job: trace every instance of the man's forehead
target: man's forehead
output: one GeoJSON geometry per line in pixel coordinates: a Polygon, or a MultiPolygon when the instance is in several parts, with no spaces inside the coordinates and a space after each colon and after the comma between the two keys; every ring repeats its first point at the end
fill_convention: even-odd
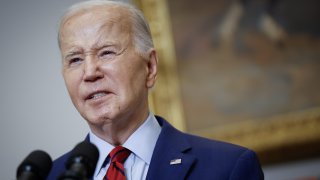
{"type": "Polygon", "coordinates": [[[63,36],[65,32],[72,31],[76,30],[74,28],[82,29],[83,31],[86,29],[90,31],[103,32],[110,31],[110,28],[114,30],[117,29],[118,33],[122,32],[123,33],[127,33],[131,34],[131,24],[130,19],[128,15],[128,10],[122,7],[116,6],[97,6],[89,8],[78,10],[65,19],[65,20],[60,28],[60,35],[63,36]]]}
{"type": "Polygon", "coordinates": [[[130,19],[126,12],[129,10],[125,9],[116,7],[96,7],[84,10],[79,10],[67,18],[60,28],[59,38],[60,48],[65,50],[71,47],[94,48],[100,47],[108,43],[109,45],[126,46],[133,39],[129,38],[132,36],[132,29],[130,19]]]}

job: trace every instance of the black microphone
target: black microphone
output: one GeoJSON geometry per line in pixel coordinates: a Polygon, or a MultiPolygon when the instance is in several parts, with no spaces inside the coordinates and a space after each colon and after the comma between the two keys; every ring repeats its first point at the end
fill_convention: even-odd
{"type": "Polygon", "coordinates": [[[96,146],[89,142],[85,141],[84,141],[75,146],[75,147],[72,151],[65,165],[67,170],[59,176],[58,180],[81,180],[90,179],[93,175],[99,156],[99,152],[96,146]]]}
{"type": "Polygon", "coordinates": [[[18,167],[16,177],[17,175],[17,180],[45,180],[49,173],[51,169],[52,165],[52,160],[50,156],[45,152],[40,150],[36,150],[32,152],[22,161],[22,162],[18,167]]]}

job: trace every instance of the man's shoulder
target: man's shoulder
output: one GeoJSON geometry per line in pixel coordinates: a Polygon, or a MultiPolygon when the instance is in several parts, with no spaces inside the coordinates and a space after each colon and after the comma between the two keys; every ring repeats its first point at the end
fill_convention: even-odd
{"type": "Polygon", "coordinates": [[[164,119],[158,116],[157,117],[159,122],[163,129],[162,136],[158,139],[160,139],[161,143],[159,141],[160,146],[170,146],[168,145],[183,147],[182,149],[185,149],[185,147],[189,147],[187,153],[204,160],[205,163],[209,160],[216,161],[220,160],[226,162],[234,163],[244,156],[249,157],[255,158],[256,156],[255,152],[245,147],[244,147],[230,143],[198,136],[179,131],[172,126],[164,119]]]}
{"type": "Polygon", "coordinates": [[[158,122],[162,125],[164,132],[163,132],[166,145],[169,141],[168,142],[168,137],[173,143],[177,144],[177,142],[182,142],[180,141],[186,142],[192,147],[193,151],[197,151],[202,152],[202,151],[219,152],[224,154],[228,154],[230,153],[235,154],[239,154],[249,150],[250,151],[249,149],[241,146],[226,142],[220,141],[221,140],[210,139],[196,135],[191,134],[183,132],[180,131],[171,126],[166,120],[158,116],[157,115],[158,122]]]}
{"type": "Polygon", "coordinates": [[[264,179],[264,177],[258,157],[256,153],[250,149],[237,145],[226,142],[204,138],[202,137],[187,134],[183,135],[187,138],[192,147],[189,153],[193,155],[197,160],[198,168],[196,167],[199,171],[206,169],[208,165],[210,168],[206,170],[219,174],[219,180],[223,175],[227,175],[231,179],[237,179],[237,177],[240,177],[248,179],[264,179]]]}
{"type": "MultiPolygon", "coordinates": [[[[263,173],[257,156],[255,152],[247,148],[230,143],[198,136],[179,131],[172,126],[162,118],[157,118],[162,127],[162,131],[158,140],[158,145],[155,150],[154,157],[154,162],[157,164],[166,164],[166,161],[171,158],[172,154],[183,157],[185,162],[193,162],[192,170],[188,174],[188,178],[193,179],[246,179],[263,179],[263,173]],[[206,172],[205,175],[201,172],[206,172]]],[[[157,171],[157,167],[155,167],[153,171],[157,171]]]]}

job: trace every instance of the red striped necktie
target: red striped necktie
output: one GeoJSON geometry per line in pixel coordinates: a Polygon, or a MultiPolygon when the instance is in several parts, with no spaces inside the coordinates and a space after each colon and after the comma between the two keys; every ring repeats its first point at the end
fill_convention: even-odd
{"type": "Polygon", "coordinates": [[[131,153],[130,150],[127,149],[121,146],[117,146],[110,152],[108,156],[110,159],[110,165],[104,178],[104,180],[126,180],[124,168],[123,164],[130,154],[131,153]]]}

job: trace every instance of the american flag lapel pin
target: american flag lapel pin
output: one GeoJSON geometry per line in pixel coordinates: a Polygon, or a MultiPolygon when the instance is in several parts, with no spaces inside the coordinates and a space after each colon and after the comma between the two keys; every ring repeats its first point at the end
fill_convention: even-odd
{"type": "Polygon", "coordinates": [[[172,165],[181,164],[182,162],[182,160],[180,159],[174,159],[170,161],[170,165],[172,165]]]}

